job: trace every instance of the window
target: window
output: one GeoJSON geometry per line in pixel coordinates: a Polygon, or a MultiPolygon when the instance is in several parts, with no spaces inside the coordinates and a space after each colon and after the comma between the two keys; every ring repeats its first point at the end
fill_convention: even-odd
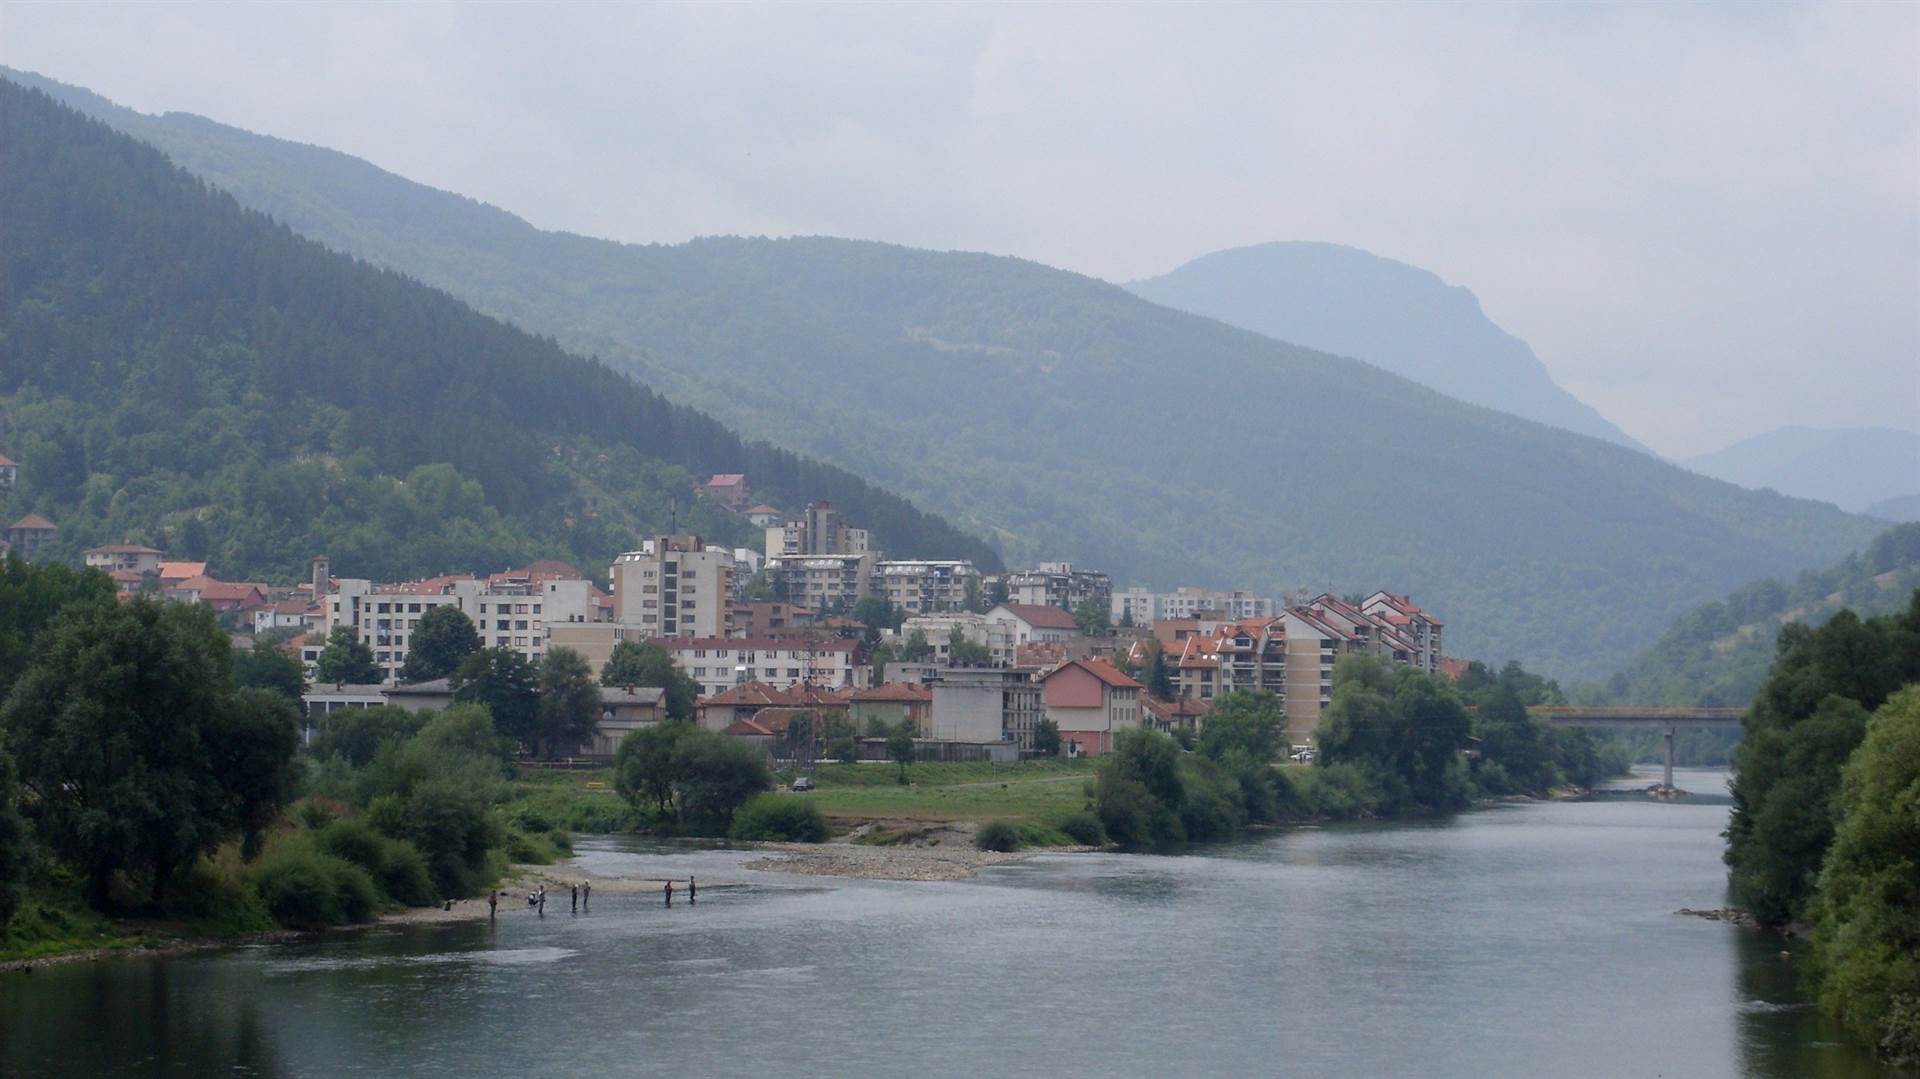
{"type": "Polygon", "coordinates": [[[541,609],[542,605],[537,603],[531,605],[532,609],[530,613],[537,614],[543,613],[541,609]]]}
{"type": "Polygon", "coordinates": [[[801,673],[800,669],[796,668],[789,668],[786,675],[790,678],[797,679],[800,677],[801,673]]]}
{"type": "Polygon", "coordinates": [[[693,654],[695,659],[704,659],[707,655],[707,649],[695,649],[693,654]]]}
{"type": "Polygon", "coordinates": [[[778,671],[774,668],[767,668],[762,670],[762,677],[768,680],[772,680],[778,678],[778,671]]]}
{"type": "Polygon", "coordinates": [[[706,667],[696,667],[693,671],[693,676],[697,678],[703,678],[707,676],[708,671],[706,667]]]}

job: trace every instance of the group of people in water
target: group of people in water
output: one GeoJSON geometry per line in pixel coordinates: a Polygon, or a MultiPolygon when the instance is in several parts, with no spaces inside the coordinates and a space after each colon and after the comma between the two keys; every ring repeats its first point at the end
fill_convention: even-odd
{"type": "MultiPolygon", "coordinates": [[[[583,881],[569,886],[571,910],[577,913],[590,901],[591,881],[583,881]]],[[[547,885],[542,883],[526,892],[527,905],[543,917],[547,894],[547,885]]],[[[496,918],[499,903],[502,897],[500,890],[496,889],[489,893],[487,900],[490,920],[496,918]]],[[[665,906],[672,907],[675,890],[675,880],[669,879],[663,881],[663,891],[665,906]]],[[[689,903],[697,902],[697,880],[690,874],[685,889],[686,896],[689,903]]]]}

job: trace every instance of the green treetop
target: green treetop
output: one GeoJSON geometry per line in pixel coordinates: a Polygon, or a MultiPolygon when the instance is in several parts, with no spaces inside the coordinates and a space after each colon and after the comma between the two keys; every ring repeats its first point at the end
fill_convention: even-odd
{"type": "Polygon", "coordinates": [[[408,657],[400,673],[400,682],[417,683],[451,676],[465,658],[482,648],[481,638],[471,619],[457,607],[445,605],[428,610],[412,630],[408,657]]]}
{"type": "Polygon", "coordinates": [[[342,624],[333,628],[316,662],[316,678],[323,683],[346,684],[373,684],[383,681],[382,674],[374,662],[371,649],[359,640],[351,627],[342,624]]]}

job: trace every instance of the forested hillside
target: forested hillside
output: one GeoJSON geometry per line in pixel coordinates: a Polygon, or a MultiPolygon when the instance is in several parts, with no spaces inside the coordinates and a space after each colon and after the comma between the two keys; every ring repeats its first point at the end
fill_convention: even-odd
{"type": "Polygon", "coordinates": [[[1805,572],[1789,584],[1773,578],[1758,581],[1686,615],[1605,687],[1610,698],[1624,702],[1684,706],[1735,707],[1748,705],[1774,663],[1780,628],[1790,621],[1816,627],[1840,610],[1848,608],[1863,618],[1903,611],[1920,581],[1920,523],[1888,529],[1860,552],[1827,569],[1805,572]]]}
{"type": "Polygon", "coordinates": [[[538,556],[567,556],[594,572],[648,530],[665,527],[676,502],[682,524],[723,540],[748,540],[746,523],[693,502],[692,485],[714,471],[746,471],[767,496],[794,506],[809,498],[831,498],[901,555],[961,555],[992,563],[987,546],[842,470],[740,439],[709,417],[669,402],[610,369],[477,313],[443,293],[320,247],[177,168],[160,153],[12,82],[0,81],[0,448],[22,465],[20,485],[3,507],[9,520],[35,510],[61,525],[59,555],[101,542],[146,541],[213,564],[227,578],[297,578],[312,554],[329,553],[340,573],[386,577],[499,567],[538,556]]]}
{"type": "Polygon", "coordinates": [[[1210,253],[1154,278],[1130,283],[1125,287],[1146,299],[1299,345],[1363,360],[1459,399],[1645,451],[1645,447],[1556,383],[1528,344],[1489,320],[1472,291],[1446,282],[1432,272],[1343,245],[1304,242],[1274,242],[1210,253]]]}
{"type": "MultiPolygon", "coordinates": [[[[1448,622],[1450,650],[1496,661],[1514,659],[1563,679],[1605,677],[1686,610],[1745,581],[1829,563],[1866,544],[1881,525],[1822,506],[1703,479],[1633,451],[1453,400],[1384,371],[1157,306],[1106,283],[1015,259],[827,239],[707,239],[673,247],[625,245],[539,231],[508,213],[411,183],[344,155],[249,134],[190,116],[144,117],[69,88],[55,88],[83,107],[159,146],[189,168],[310,237],[445,288],[478,307],[635,372],[664,393],[751,432],[855,469],[992,539],[1013,562],[1062,557],[1110,571],[1120,583],[1407,591],[1448,622]]],[[[467,371],[462,350],[446,350],[446,371],[467,371]]]]}

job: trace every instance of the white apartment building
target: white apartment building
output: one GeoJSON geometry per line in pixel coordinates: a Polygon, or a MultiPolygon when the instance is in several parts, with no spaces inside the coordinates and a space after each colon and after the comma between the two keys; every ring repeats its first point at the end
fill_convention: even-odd
{"type": "Polygon", "coordinates": [[[1011,664],[1015,658],[1016,634],[1011,620],[994,621],[986,615],[964,611],[954,613],[919,615],[906,618],[895,635],[896,643],[909,639],[915,631],[921,632],[934,650],[934,658],[943,665],[949,660],[953,630],[959,629],[964,639],[987,648],[992,661],[997,664],[1011,664]]]}
{"type": "Polygon", "coordinates": [[[588,581],[539,575],[516,577],[498,575],[490,579],[443,577],[401,584],[379,584],[363,579],[341,579],[322,603],[322,618],[315,628],[323,644],[336,626],[349,626],[370,650],[388,682],[396,679],[407,658],[412,633],[423,615],[435,607],[452,606],[462,611],[475,625],[483,647],[507,647],[536,662],[545,657],[548,624],[593,622],[600,616],[594,588],[588,581]]]}
{"type": "Polygon", "coordinates": [[[980,573],[969,560],[889,560],[876,563],[874,592],[910,614],[965,610],[971,592],[977,594],[980,586],[980,573]]]}
{"type": "Polygon", "coordinates": [[[1111,581],[1108,575],[1102,572],[1077,569],[1069,562],[1040,562],[1035,570],[1009,574],[1007,580],[1009,602],[1038,606],[1054,606],[1072,610],[1089,600],[1097,600],[1104,605],[1111,605],[1114,597],[1111,581]]]}
{"type": "Polygon", "coordinates": [[[675,663],[699,683],[701,696],[713,696],[744,682],[753,681],[784,689],[803,684],[828,689],[856,687],[857,679],[853,659],[855,642],[834,638],[746,638],[708,637],[657,639],[653,642],[668,650],[675,663]]]}
{"type": "Polygon", "coordinates": [[[803,513],[778,525],[767,528],[765,550],[768,558],[797,555],[859,555],[871,552],[868,530],[847,525],[829,502],[822,501],[809,504],[803,513]]]}
{"type": "Polygon", "coordinates": [[[615,621],[650,636],[694,636],[719,637],[727,634],[734,563],[731,550],[706,546],[697,535],[672,535],[646,541],[640,549],[619,555],[611,568],[615,621]]]}
{"type": "Polygon", "coordinates": [[[1111,594],[1110,617],[1117,624],[1130,620],[1133,625],[1145,625],[1154,621],[1193,618],[1213,613],[1223,620],[1231,621],[1273,618],[1282,607],[1274,598],[1259,596],[1245,590],[1226,591],[1181,587],[1172,592],[1155,593],[1139,586],[1111,594]]]}
{"type": "Polygon", "coordinates": [[[770,557],[767,561],[768,570],[787,602],[811,607],[820,612],[850,609],[855,602],[871,594],[876,558],[871,552],[856,554],[808,555],[801,554],[770,557]]]}

